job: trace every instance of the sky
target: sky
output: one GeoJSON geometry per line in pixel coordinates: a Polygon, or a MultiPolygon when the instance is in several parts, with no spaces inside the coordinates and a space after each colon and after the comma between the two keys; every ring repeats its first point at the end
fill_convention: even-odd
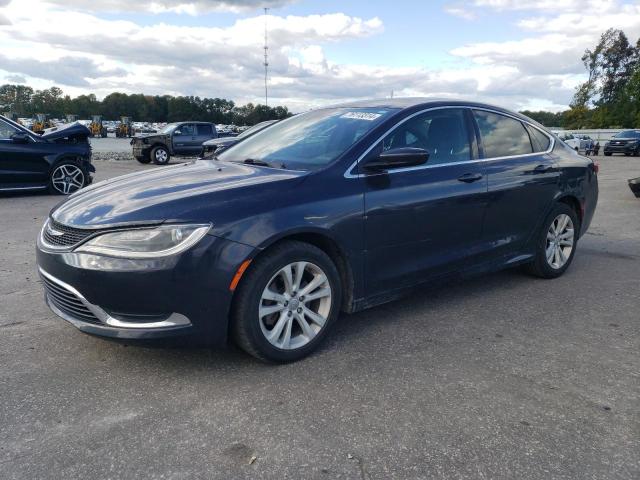
{"type": "Polygon", "coordinates": [[[353,99],[418,96],[476,99],[509,108],[558,111],[567,108],[577,85],[585,80],[586,72],[580,58],[586,48],[592,48],[607,28],[622,28],[634,44],[640,36],[640,0],[352,0],[156,0],[149,2],[133,0],[0,0],[0,83],[23,83],[39,89],[56,85],[72,96],[94,92],[100,99],[113,91],[154,95],[192,95],[227,98],[239,103],[264,103],[264,77],[263,54],[265,19],[269,37],[269,105],[285,105],[295,112],[353,99]],[[270,7],[265,18],[263,7],[270,7]]]}

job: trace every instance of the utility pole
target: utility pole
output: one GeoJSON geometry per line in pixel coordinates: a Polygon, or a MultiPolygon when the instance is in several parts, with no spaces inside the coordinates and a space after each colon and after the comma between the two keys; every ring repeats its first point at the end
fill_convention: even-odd
{"type": "Polygon", "coordinates": [[[268,48],[267,25],[267,17],[269,8],[265,7],[264,10],[264,19],[265,23],[264,40],[264,62],[265,76],[264,80],[265,94],[265,105],[268,106],[268,65],[269,67],[268,58],[268,48]]]}

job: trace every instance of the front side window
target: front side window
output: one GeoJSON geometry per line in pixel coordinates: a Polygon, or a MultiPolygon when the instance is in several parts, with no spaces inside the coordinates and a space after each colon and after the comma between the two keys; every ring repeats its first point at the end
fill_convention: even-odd
{"type": "Polygon", "coordinates": [[[469,134],[466,124],[464,109],[450,108],[452,109],[432,110],[416,116],[404,122],[382,140],[382,148],[378,148],[377,152],[400,148],[420,148],[426,150],[429,154],[428,165],[467,161],[471,159],[471,153],[469,139],[469,134]]]}
{"type": "Polygon", "coordinates": [[[0,140],[9,140],[12,136],[18,132],[19,131],[12,126],[2,121],[0,121],[0,140]]]}
{"type": "Polygon", "coordinates": [[[484,154],[485,158],[494,158],[530,154],[533,152],[531,140],[523,124],[518,120],[500,114],[478,110],[474,110],[473,112],[477,122],[484,146],[484,154]]]}
{"type": "Polygon", "coordinates": [[[182,136],[194,136],[195,134],[195,129],[193,124],[185,124],[180,126],[176,129],[180,131],[182,136]]]}
{"type": "Polygon", "coordinates": [[[315,170],[323,167],[337,159],[368,132],[398,110],[391,108],[357,108],[341,107],[315,110],[283,120],[251,136],[245,140],[220,154],[218,158],[225,161],[263,163],[272,166],[301,170],[315,170]]]}

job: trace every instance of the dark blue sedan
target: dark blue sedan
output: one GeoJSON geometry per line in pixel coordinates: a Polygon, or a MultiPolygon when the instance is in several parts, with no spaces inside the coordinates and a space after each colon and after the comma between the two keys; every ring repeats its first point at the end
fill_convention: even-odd
{"type": "Polygon", "coordinates": [[[395,299],[409,291],[425,292],[424,285],[519,265],[538,277],[554,278],[563,274],[573,259],[580,236],[587,232],[598,198],[597,163],[574,152],[532,119],[497,107],[472,102],[398,99],[355,103],[311,111],[280,122],[209,160],[137,173],[96,184],[77,193],[52,211],[38,239],[37,256],[48,304],[55,313],[87,333],[119,338],[153,338],[187,334],[220,343],[229,337],[249,353],[266,361],[287,362],[306,356],[322,342],[341,311],[352,312],[395,299]]]}

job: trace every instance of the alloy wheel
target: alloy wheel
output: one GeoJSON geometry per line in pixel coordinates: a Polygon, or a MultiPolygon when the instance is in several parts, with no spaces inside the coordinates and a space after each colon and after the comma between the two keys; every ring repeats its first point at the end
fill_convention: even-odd
{"type": "Polygon", "coordinates": [[[261,296],[258,314],[261,331],[267,340],[274,346],[280,349],[291,350],[305,346],[315,338],[325,325],[328,320],[332,304],[332,290],[327,276],[320,267],[312,263],[299,261],[287,265],[281,269],[270,279],[261,296]]]}
{"type": "Polygon", "coordinates": [[[168,159],[168,155],[166,150],[162,149],[158,149],[155,153],[155,160],[159,163],[166,163],[168,159]]]}
{"type": "Polygon", "coordinates": [[[52,184],[55,190],[62,194],[67,195],[76,192],[84,186],[85,177],[83,171],[75,165],[65,164],[66,165],[61,165],[54,169],[52,176],[52,184]]]}
{"type": "Polygon", "coordinates": [[[546,240],[546,258],[549,265],[555,269],[560,269],[566,264],[570,257],[574,246],[574,226],[570,217],[565,214],[560,214],[552,222],[548,230],[546,240]]]}

